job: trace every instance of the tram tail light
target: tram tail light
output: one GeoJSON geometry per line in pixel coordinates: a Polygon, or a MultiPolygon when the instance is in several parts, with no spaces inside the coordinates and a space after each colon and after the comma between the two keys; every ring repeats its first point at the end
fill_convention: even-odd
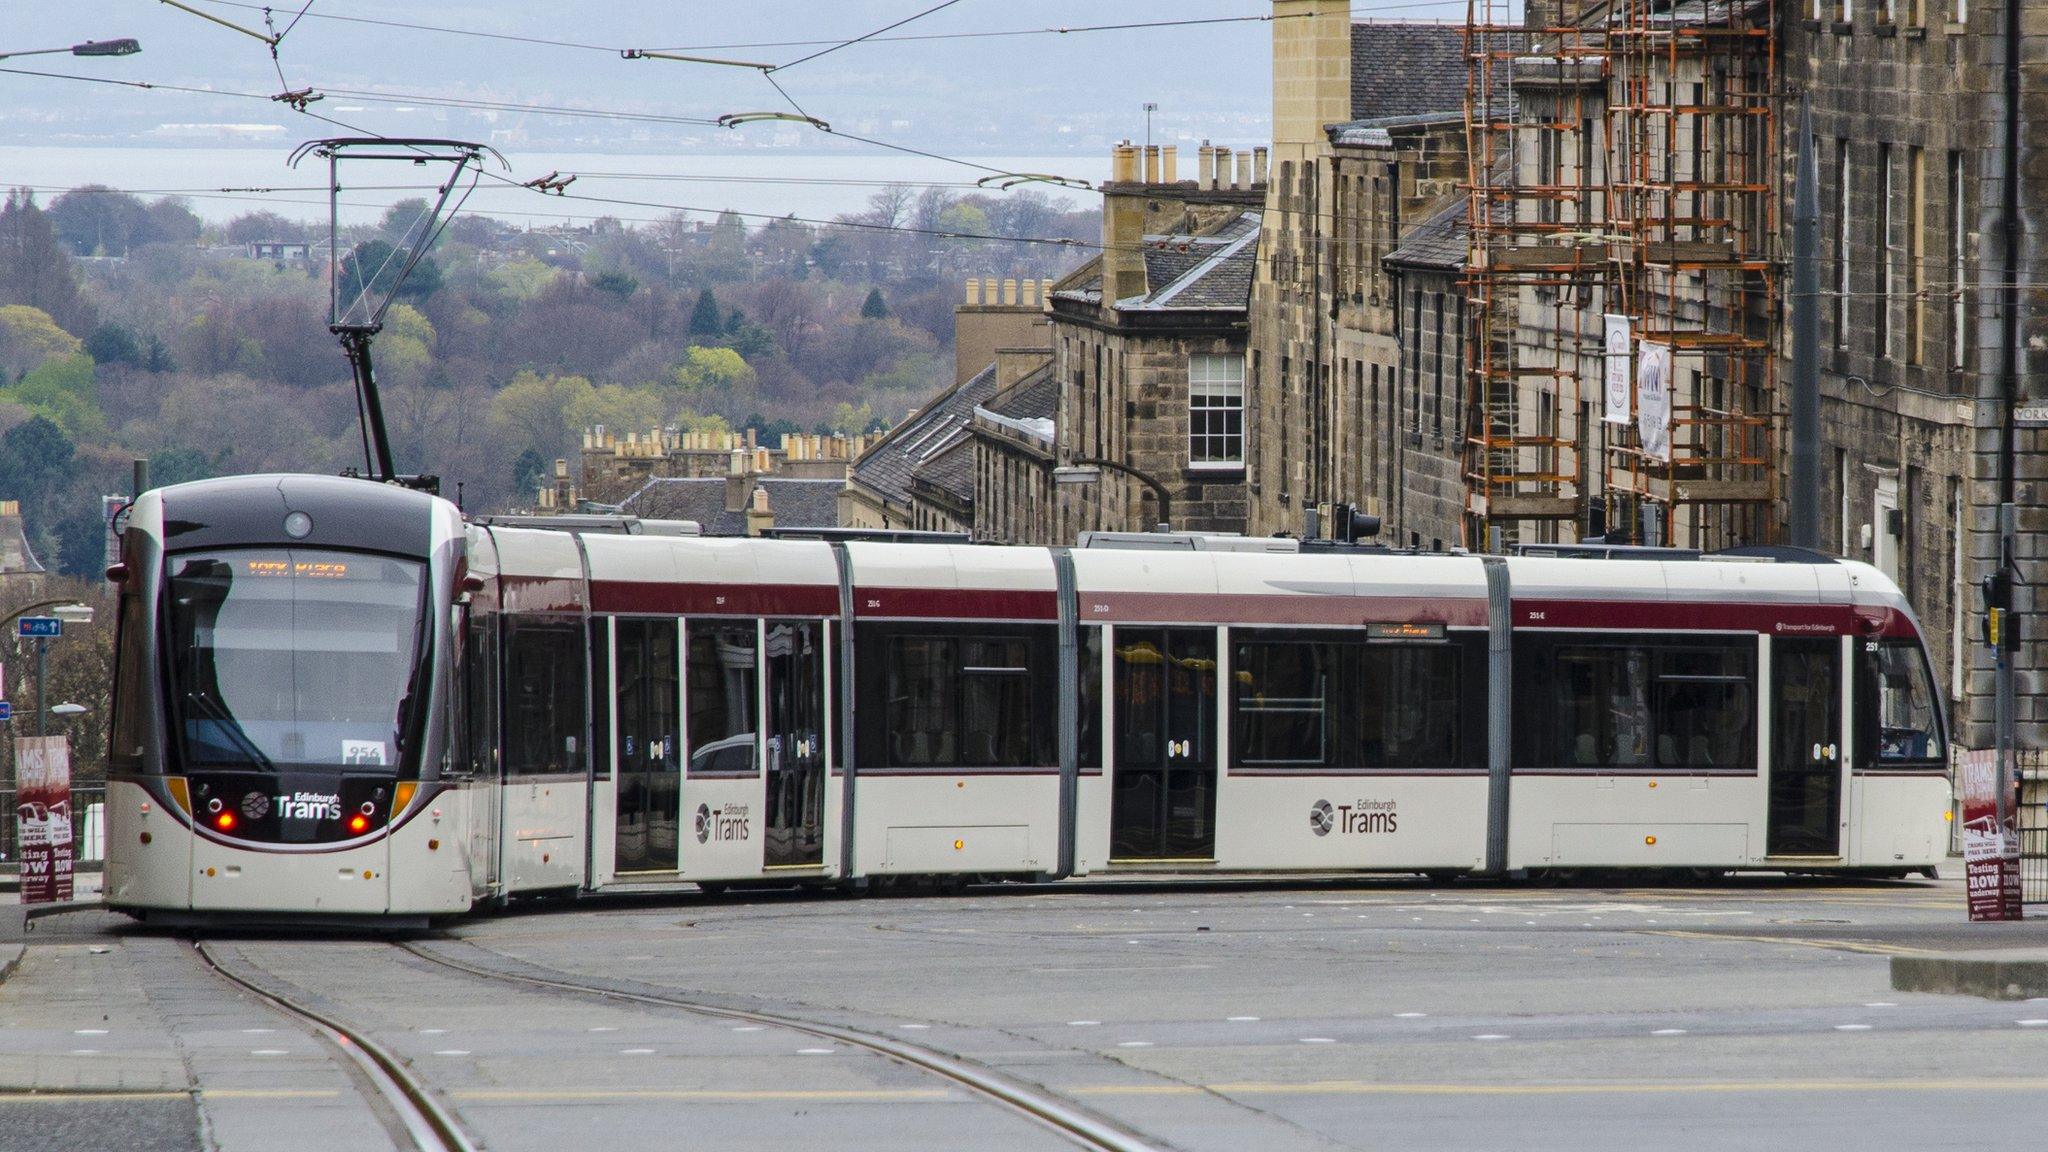
{"type": "Polygon", "coordinates": [[[348,822],[349,830],[355,834],[361,834],[368,830],[370,823],[369,817],[361,812],[352,816],[348,822]]]}
{"type": "Polygon", "coordinates": [[[235,827],[237,820],[233,811],[221,811],[215,815],[213,821],[216,827],[223,832],[230,831],[235,827]]]}

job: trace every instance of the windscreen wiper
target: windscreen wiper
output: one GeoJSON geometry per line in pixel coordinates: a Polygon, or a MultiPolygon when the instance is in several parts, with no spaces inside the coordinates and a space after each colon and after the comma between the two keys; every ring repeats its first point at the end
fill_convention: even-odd
{"type": "Polygon", "coordinates": [[[209,697],[196,691],[186,691],[185,700],[199,704],[200,710],[234,741],[251,761],[266,771],[275,771],[275,763],[263,754],[239,723],[224,707],[209,697]]]}

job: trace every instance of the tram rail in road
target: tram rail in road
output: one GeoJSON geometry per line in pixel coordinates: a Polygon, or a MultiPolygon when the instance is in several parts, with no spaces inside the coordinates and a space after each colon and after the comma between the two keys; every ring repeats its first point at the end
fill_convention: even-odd
{"type": "Polygon", "coordinates": [[[1145,1137],[1060,1096],[978,1064],[917,1045],[817,1021],[700,1002],[673,995],[624,989],[577,981],[547,968],[530,973],[497,970],[470,964],[406,941],[394,945],[425,961],[474,976],[622,1002],[670,1008],[699,1015],[781,1028],[863,1049],[932,1074],[1051,1129],[1084,1148],[1107,1152],[1171,1152],[1170,1147],[1145,1137]]]}
{"type": "Polygon", "coordinates": [[[194,948],[204,963],[224,980],[248,992],[329,1041],[356,1065],[369,1085],[398,1118],[416,1152],[478,1152],[479,1146],[464,1130],[456,1114],[436,1100],[428,1089],[400,1061],[361,1031],[269,989],[245,971],[224,960],[217,949],[202,941],[194,941],[194,948]]]}

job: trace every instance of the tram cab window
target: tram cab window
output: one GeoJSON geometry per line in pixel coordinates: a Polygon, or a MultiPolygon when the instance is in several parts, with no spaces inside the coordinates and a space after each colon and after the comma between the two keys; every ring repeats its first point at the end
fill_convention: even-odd
{"type": "Polygon", "coordinates": [[[1102,725],[1103,691],[1102,627],[1098,626],[1083,626],[1078,629],[1077,674],[1078,696],[1078,723],[1077,764],[1082,770],[1102,767],[1102,725]]]}
{"type": "Polygon", "coordinates": [[[507,618],[505,649],[505,752],[508,777],[585,772],[583,752],[586,671],[584,629],[580,619],[568,617],[511,617],[507,618]]]}
{"type": "Polygon", "coordinates": [[[1754,641],[1627,645],[1576,643],[1560,637],[1531,636],[1518,639],[1515,717],[1516,764],[1525,768],[1712,770],[1755,770],[1754,641]]]}
{"type": "Polygon", "coordinates": [[[1056,763],[1057,629],[1042,625],[868,625],[860,635],[857,700],[863,722],[857,729],[863,767],[929,768],[1050,766],[1056,763]]]}
{"type": "Polygon", "coordinates": [[[1483,648],[1474,640],[1457,636],[1447,642],[1416,644],[1375,643],[1358,633],[1286,633],[1274,631],[1233,630],[1233,762],[1244,766],[1434,769],[1478,766],[1484,751],[1483,725],[1465,722],[1483,715],[1484,700],[1465,700],[1466,691],[1483,691],[1483,648]]]}
{"type": "Polygon", "coordinates": [[[1925,654],[1917,640],[1886,640],[1862,642],[1857,683],[1858,758],[1864,765],[1882,768],[1947,764],[1947,754],[1936,694],[1925,654]]]}
{"type": "Polygon", "coordinates": [[[497,774],[496,746],[497,703],[496,690],[498,665],[497,618],[491,614],[473,613],[468,620],[463,647],[464,711],[467,733],[464,743],[468,754],[467,771],[471,776],[481,779],[495,779],[497,774]]]}

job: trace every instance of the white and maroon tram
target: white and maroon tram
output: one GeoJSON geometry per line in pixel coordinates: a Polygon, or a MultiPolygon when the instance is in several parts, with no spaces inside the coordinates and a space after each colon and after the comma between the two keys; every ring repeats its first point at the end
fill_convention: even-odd
{"type": "Polygon", "coordinates": [[[871,540],[731,539],[561,531],[466,522],[449,502],[389,485],[311,476],[256,476],[169,486],[138,499],[125,528],[105,899],[135,914],[420,918],[534,893],[766,882],[856,884],[892,876],[1052,877],[1136,870],[1505,873],[1582,868],[1900,872],[1934,867],[1946,854],[1950,790],[1940,701],[1912,615],[1897,589],[1870,566],[1812,556],[1479,557],[1257,540],[1154,536],[1071,550],[871,540]]]}

